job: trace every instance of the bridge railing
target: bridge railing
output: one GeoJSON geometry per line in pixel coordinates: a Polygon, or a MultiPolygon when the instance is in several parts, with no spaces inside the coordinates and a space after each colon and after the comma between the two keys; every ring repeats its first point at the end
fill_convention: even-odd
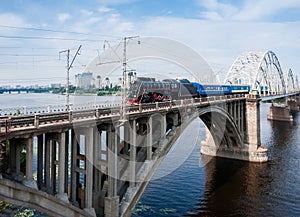
{"type": "MultiPolygon", "coordinates": [[[[14,107],[0,108],[0,117],[11,116],[24,115],[41,114],[50,113],[65,112],[66,110],[66,106],[64,105],[46,105],[44,106],[24,106],[14,107]]],[[[120,104],[121,103],[104,101],[97,104],[91,103],[74,104],[70,104],[70,111],[75,111],[92,109],[103,108],[113,107],[120,106],[120,104]]]]}
{"type": "MultiPolygon", "coordinates": [[[[55,113],[66,112],[66,105],[46,105],[44,106],[24,106],[18,107],[0,108],[0,117],[15,116],[31,115],[38,114],[55,113]]],[[[102,108],[108,108],[119,107],[121,103],[104,101],[97,104],[91,103],[74,104],[70,104],[70,111],[75,111],[95,109],[102,108]]],[[[193,99],[193,103],[198,103],[209,102],[219,100],[226,100],[244,96],[246,96],[242,94],[235,94],[237,95],[232,95],[214,96],[204,97],[193,99]]],[[[159,107],[175,106],[179,106],[183,103],[187,104],[192,103],[191,98],[186,100],[178,100],[162,102],[158,103],[159,107]],[[187,101],[190,100],[191,102],[187,101]]],[[[153,109],[158,106],[154,103],[155,104],[142,104],[142,110],[147,109],[153,109]]],[[[136,107],[128,108],[126,110],[135,111],[136,107]]],[[[297,94],[300,92],[293,93],[289,93],[285,95],[290,95],[297,94]]],[[[267,96],[261,96],[267,98],[274,95],[269,95],[267,96]]]]}
{"type": "MultiPolygon", "coordinates": [[[[120,115],[120,106],[108,107],[104,107],[98,106],[98,108],[94,108],[82,110],[70,111],[69,112],[65,111],[52,113],[46,113],[26,115],[4,117],[0,117],[0,131],[3,135],[3,133],[16,128],[33,127],[40,128],[38,127],[44,126],[55,123],[69,124],[75,121],[85,120],[92,119],[99,119],[103,117],[117,116],[120,115]]],[[[165,109],[170,109],[183,107],[190,106],[196,106],[208,104],[213,102],[217,102],[229,100],[239,99],[246,96],[244,95],[236,95],[232,96],[216,96],[204,97],[197,99],[188,99],[160,102],[145,104],[134,105],[130,106],[126,106],[125,110],[128,115],[135,113],[151,111],[165,109]]]]}

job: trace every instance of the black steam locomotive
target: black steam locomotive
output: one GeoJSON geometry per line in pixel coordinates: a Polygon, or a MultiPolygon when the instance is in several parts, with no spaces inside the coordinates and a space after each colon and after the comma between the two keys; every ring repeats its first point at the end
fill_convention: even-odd
{"type": "Polygon", "coordinates": [[[134,81],[129,83],[131,83],[128,93],[127,102],[130,104],[145,103],[158,102],[168,100],[189,98],[204,97],[212,95],[219,95],[242,94],[248,94],[250,90],[250,85],[226,85],[206,84],[202,84],[195,82],[191,82],[186,79],[181,79],[177,80],[173,79],[166,79],[162,81],[156,81],[155,78],[141,77],[136,77],[134,81]]]}
{"type": "Polygon", "coordinates": [[[174,99],[179,99],[195,97],[199,96],[196,86],[191,83],[186,79],[178,80],[172,79],[168,79],[161,81],[156,81],[155,78],[137,77],[133,83],[131,83],[128,93],[127,100],[128,104],[146,103],[157,102],[174,99]]]}

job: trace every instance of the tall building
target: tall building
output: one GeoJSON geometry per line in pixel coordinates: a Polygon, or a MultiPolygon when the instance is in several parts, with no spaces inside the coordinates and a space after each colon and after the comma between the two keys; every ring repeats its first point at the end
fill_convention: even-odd
{"type": "Polygon", "coordinates": [[[101,77],[102,76],[98,75],[95,80],[95,88],[99,88],[98,89],[102,88],[101,81],[101,77]]]}
{"type": "Polygon", "coordinates": [[[89,72],[87,72],[80,74],[76,74],[75,77],[75,82],[76,88],[88,89],[89,88],[93,87],[93,73],[89,72]]]}
{"type": "Polygon", "coordinates": [[[105,87],[109,87],[110,85],[110,81],[109,77],[106,77],[104,82],[103,85],[105,87]]]}

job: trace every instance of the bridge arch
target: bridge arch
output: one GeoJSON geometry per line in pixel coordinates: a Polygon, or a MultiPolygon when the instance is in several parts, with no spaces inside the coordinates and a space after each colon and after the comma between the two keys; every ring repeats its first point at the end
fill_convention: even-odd
{"type": "Polygon", "coordinates": [[[286,86],[287,92],[294,92],[296,88],[296,86],[294,77],[293,73],[291,69],[290,68],[287,72],[286,79],[286,86]]]}
{"type": "MultiPolygon", "coordinates": [[[[206,134],[206,140],[210,142],[205,144],[201,143],[200,147],[201,153],[206,154],[205,152],[202,152],[202,145],[216,151],[213,155],[216,156],[218,150],[232,152],[241,150],[244,148],[243,135],[240,131],[232,116],[227,112],[225,107],[213,105],[208,105],[207,107],[203,107],[196,109],[190,109],[188,117],[183,113],[170,113],[165,116],[157,115],[153,115],[151,119],[152,125],[151,129],[152,134],[155,128],[156,132],[154,134],[160,136],[160,129],[164,129],[165,139],[159,140],[161,144],[167,144],[165,149],[159,151],[155,156],[157,157],[158,165],[166,155],[170,154],[174,157],[169,157],[168,165],[172,165],[162,171],[162,172],[155,176],[155,178],[159,178],[174,171],[177,168],[184,162],[198,144],[200,134],[199,134],[197,126],[200,127],[200,123],[195,125],[195,121],[200,122],[206,126],[206,130],[210,132],[210,134],[206,134]],[[182,146],[176,146],[175,151],[168,152],[176,143],[184,142],[184,150],[182,150],[182,146]],[[189,138],[189,144],[186,144],[187,140],[183,139],[185,141],[180,141],[181,135],[189,136],[183,138],[189,138]],[[173,118],[168,115],[172,115],[177,121],[171,120],[169,122],[166,120],[173,118]],[[174,125],[167,128],[167,123],[174,125]],[[180,122],[176,117],[180,117],[180,122]],[[162,122],[167,121],[166,125],[162,122]],[[179,154],[181,158],[178,158],[179,154]]],[[[145,134],[141,135],[144,139],[146,141],[149,134],[149,123],[147,123],[145,134]]],[[[157,141],[157,138],[153,138],[153,141],[157,141]]],[[[138,166],[141,162],[137,162],[138,166]]],[[[202,141],[205,138],[201,138],[202,141]]]]}
{"type": "Polygon", "coordinates": [[[243,142],[243,137],[238,128],[232,117],[227,111],[220,107],[216,106],[211,106],[200,110],[198,113],[199,118],[202,120],[210,132],[214,141],[214,142],[217,147],[221,146],[225,146],[227,148],[242,148],[243,142]]]}
{"type": "Polygon", "coordinates": [[[227,74],[225,79],[225,83],[236,84],[245,84],[250,86],[252,90],[257,90],[261,95],[262,91],[264,94],[281,93],[286,93],[286,86],[284,76],[279,61],[277,57],[273,51],[267,51],[265,52],[247,52],[242,54],[235,60],[227,74]]]}

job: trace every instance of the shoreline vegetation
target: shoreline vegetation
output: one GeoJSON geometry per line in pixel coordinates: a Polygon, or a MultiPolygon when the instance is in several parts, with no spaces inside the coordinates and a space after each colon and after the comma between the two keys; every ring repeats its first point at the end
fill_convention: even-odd
{"type": "MultiPolygon", "coordinates": [[[[90,88],[77,88],[73,86],[70,86],[69,90],[69,94],[76,95],[88,95],[109,96],[117,96],[121,95],[121,87],[117,85],[113,86],[112,87],[112,83],[110,86],[106,86],[102,88],[88,87],[90,88]]],[[[21,89],[16,88],[8,89],[4,89],[0,88],[0,94],[16,92],[39,93],[45,93],[62,94],[66,94],[66,89],[65,87],[61,87],[59,88],[19,88],[21,89]]]]}
{"type": "MultiPolygon", "coordinates": [[[[110,87],[106,86],[105,88],[99,88],[101,89],[95,88],[90,88],[86,89],[80,88],[70,87],[69,92],[69,94],[76,95],[89,95],[108,96],[118,96],[121,94],[121,90],[119,86],[110,87]]],[[[52,90],[52,93],[55,94],[66,94],[66,90],[64,87],[62,88],[52,90]]]]}

